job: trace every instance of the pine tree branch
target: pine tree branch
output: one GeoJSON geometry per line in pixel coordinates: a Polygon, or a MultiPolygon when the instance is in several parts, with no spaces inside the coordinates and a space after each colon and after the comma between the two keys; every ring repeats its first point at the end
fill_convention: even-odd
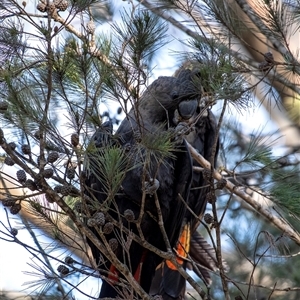
{"type": "Polygon", "coordinates": [[[267,38],[272,44],[275,49],[285,58],[291,63],[295,62],[295,71],[299,74],[300,70],[299,69],[297,61],[294,57],[291,52],[287,50],[285,46],[272,34],[272,32],[265,24],[257,14],[250,6],[245,0],[236,0],[236,2],[242,10],[250,19],[257,27],[267,38]]]}
{"type": "MultiPolygon", "coordinates": [[[[268,210],[266,209],[259,203],[249,195],[242,190],[237,186],[227,180],[226,187],[229,191],[242,199],[250,205],[254,209],[269,221],[276,227],[292,240],[298,245],[300,245],[300,234],[296,231],[288,224],[281,218],[279,218],[274,215],[268,210]]],[[[201,155],[189,144],[188,145],[189,149],[193,158],[202,166],[207,169],[211,169],[211,164],[201,155]]],[[[217,171],[213,169],[213,176],[217,181],[222,180],[222,175],[217,171]]]]}
{"type": "MultiPolygon", "coordinates": [[[[72,24],[68,23],[66,19],[57,14],[52,14],[51,17],[54,21],[60,23],[66,30],[67,31],[73,34],[84,43],[88,45],[89,52],[92,56],[96,57],[102,62],[106,65],[111,67],[113,65],[112,64],[109,58],[103,53],[102,53],[100,49],[96,47],[94,40],[94,39],[89,43],[85,34],[84,34],[75,28],[72,24]]],[[[48,17],[47,16],[39,14],[33,14],[25,12],[26,13],[19,13],[19,15],[25,14],[24,15],[26,16],[42,18],[48,17]]]]}
{"type": "MultiPolygon", "coordinates": [[[[300,287],[289,287],[283,288],[285,287],[279,288],[281,287],[277,288],[271,287],[259,284],[252,283],[251,286],[257,288],[261,288],[270,290],[279,291],[289,292],[290,291],[300,291],[300,287]]],[[[231,283],[239,284],[247,286],[249,285],[249,282],[245,282],[236,280],[233,280],[228,277],[228,281],[233,282],[231,283]]]]}
{"type": "MultiPolygon", "coordinates": [[[[187,35],[198,41],[208,44],[213,45],[213,44],[217,46],[217,42],[214,39],[207,36],[204,37],[200,35],[195,31],[192,30],[186,26],[181,22],[177,20],[169,14],[151,4],[146,0],[139,0],[140,3],[147,8],[152,12],[168,22],[181,31],[187,35]]],[[[259,70],[260,63],[257,62],[252,58],[246,55],[245,54],[246,50],[244,51],[236,51],[231,48],[227,48],[228,53],[235,58],[250,66],[255,70],[259,70]]],[[[275,80],[281,83],[295,92],[300,94],[300,88],[292,82],[285,76],[284,76],[279,73],[273,68],[273,69],[269,71],[268,77],[273,80],[275,80]]],[[[227,46],[223,44],[219,45],[223,47],[227,46]]]]}
{"type": "MultiPolygon", "coordinates": [[[[70,24],[67,23],[66,20],[57,14],[53,14],[55,15],[52,15],[52,19],[57,22],[58,22],[64,26],[66,30],[72,33],[76,36],[87,46],[89,54],[94,57],[98,59],[105,65],[111,68],[112,71],[118,78],[123,79],[123,74],[116,69],[113,65],[109,57],[107,56],[96,46],[95,42],[95,38],[94,35],[91,41],[90,41],[85,37],[87,36],[78,31],[75,27],[70,24]]],[[[129,85],[124,81],[123,80],[123,84],[129,92],[133,92],[134,91],[134,87],[133,86],[129,84],[129,85]]]]}
{"type": "MultiPolygon", "coordinates": [[[[51,271],[54,275],[55,272],[49,260],[47,255],[37,238],[31,227],[26,218],[21,217],[22,222],[25,226],[27,231],[28,231],[32,238],[34,242],[37,247],[37,249],[42,256],[47,266],[51,271]]],[[[63,286],[59,278],[55,277],[55,281],[58,287],[58,291],[61,293],[63,298],[68,299],[68,298],[65,291],[63,286]]]]}
{"type": "MultiPolygon", "coordinates": [[[[216,255],[219,266],[221,280],[224,294],[226,300],[230,300],[229,290],[228,286],[228,282],[226,279],[224,266],[222,262],[223,262],[222,253],[221,232],[221,228],[222,216],[220,220],[218,218],[217,210],[216,201],[212,201],[212,210],[215,224],[216,238],[216,244],[217,246],[216,251],[216,255]]],[[[213,146],[210,163],[211,165],[211,169],[213,172],[213,167],[215,164],[214,159],[217,151],[218,139],[221,125],[226,111],[227,105],[227,100],[225,100],[222,106],[222,110],[220,116],[217,127],[217,132],[213,146]]],[[[211,178],[210,183],[211,187],[211,191],[210,192],[214,199],[215,197],[215,191],[213,188],[213,178],[211,178]]]]}
{"type": "Polygon", "coordinates": [[[128,281],[133,288],[142,298],[146,300],[150,300],[150,296],[143,290],[130,271],[128,267],[120,262],[113,251],[109,251],[107,247],[104,246],[90,229],[78,218],[74,212],[49,186],[45,180],[42,180],[41,184],[45,192],[50,195],[61,208],[70,218],[74,223],[80,231],[82,233],[93,242],[93,243],[99,250],[104,255],[113,263],[120,272],[128,281]]]}
{"type": "MultiPolygon", "coordinates": [[[[139,0],[140,3],[147,8],[160,17],[165,20],[184,33],[197,41],[212,45],[218,45],[215,39],[212,38],[208,36],[203,37],[198,33],[197,32],[190,29],[181,22],[172,17],[172,16],[161,9],[158,8],[149,3],[148,1],[144,0],[139,0]]],[[[255,68],[256,69],[258,69],[259,65],[259,64],[252,59],[253,58],[248,57],[243,53],[236,51],[232,49],[227,49],[232,56],[255,68]]],[[[220,46],[225,47],[225,45],[220,43],[219,44],[220,46]]]]}

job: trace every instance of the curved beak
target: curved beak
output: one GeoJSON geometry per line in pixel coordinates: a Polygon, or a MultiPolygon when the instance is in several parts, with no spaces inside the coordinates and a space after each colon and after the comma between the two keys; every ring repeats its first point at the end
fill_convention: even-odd
{"type": "Polygon", "coordinates": [[[193,99],[191,100],[185,100],[180,102],[178,106],[178,111],[180,116],[185,120],[187,120],[191,118],[195,113],[197,109],[199,103],[198,99],[193,99]]]}

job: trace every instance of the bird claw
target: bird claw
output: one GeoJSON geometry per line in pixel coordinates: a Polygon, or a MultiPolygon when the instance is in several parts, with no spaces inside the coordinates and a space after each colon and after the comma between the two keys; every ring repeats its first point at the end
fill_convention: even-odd
{"type": "Polygon", "coordinates": [[[146,194],[153,195],[158,189],[160,185],[160,182],[156,179],[151,178],[149,181],[145,181],[144,186],[144,190],[146,194]]]}
{"type": "Polygon", "coordinates": [[[187,122],[181,122],[175,127],[174,134],[174,140],[176,144],[181,144],[183,140],[183,136],[187,135],[194,130],[187,122]]]}
{"type": "Polygon", "coordinates": [[[112,122],[110,121],[106,121],[108,122],[103,123],[96,131],[93,136],[94,145],[98,148],[100,148],[104,146],[104,145],[108,145],[110,143],[112,134],[113,126],[112,122]]]}
{"type": "Polygon", "coordinates": [[[136,142],[140,143],[142,139],[142,136],[140,132],[134,132],[133,136],[136,142]]]}

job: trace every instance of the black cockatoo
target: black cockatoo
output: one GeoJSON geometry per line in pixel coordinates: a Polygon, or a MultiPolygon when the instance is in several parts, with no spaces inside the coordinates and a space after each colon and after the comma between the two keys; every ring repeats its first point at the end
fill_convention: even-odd
{"type": "MultiPolygon", "coordinates": [[[[130,231],[161,250],[166,251],[167,247],[159,222],[160,215],[163,221],[164,229],[171,248],[175,247],[180,234],[183,220],[186,215],[186,207],[182,200],[188,201],[192,182],[192,160],[186,142],[183,137],[189,130],[185,123],[176,121],[178,114],[182,120],[187,120],[194,116],[199,105],[200,93],[196,87],[197,74],[189,70],[185,70],[177,77],[160,77],[147,88],[140,100],[134,106],[120,125],[116,133],[112,135],[112,127],[110,123],[103,124],[96,132],[88,148],[85,162],[87,178],[85,184],[85,192],[89,199],[87,204],[91,212],[91,220],[100,214],[105,221],[88,224],[95,233],[101,239],[97,231],[101,230],[105,235],[106,239],[119,260],[127,265],[129,269],[144,290],[148,293],[157,266],[163,261],[157,254],[148,250],[133,240],[127,233],[130,231]],[[109,233],[107,223],[112,224],[115,219],[114,230],[109,233]],[[156,199],[160,205],[158,210],[156,199]],[[129,230],[122,230],[122,226],[129,230]]],[[[123,275],[99,251],[92,242],[88,240],[94,257],[98,265],[100,273],[107,276],[102,285],[100,297],[116,297],[124,292],[124,288],[118,284],[123,275]]]]}
{"type": "MultiPolygon", "coordinates": [[[[189,196],[188,205],[199,218],[198,220],[187,210],[184,219],[185,224],[177,245],[177,251],[179,255],[178,261],[185,269],[188,263],[179,256],[187,257],[187,253],[196,263],[202,264],[203,268],[199,267],[194,271],[208,284],[210,284],[210,278],[208,270],[217,271],[217,262],[215,256],[214,250],[196,230],[199,224],[199,219],[201,219],[205,211],[207,202],[206,196],[210,191],[210,183],[204,179],[203,174],[195,171],[193,173],[192,187],[189,196]]],[[[194,130],[184,137],[206,160],[216,163],[218,151],[218,137],[216,120],[211,110],[206,107],[204,98],[202,99],[193,116],[189,119],[184,121],[190,123],[194,123],[194,130]],[[213,153],[214,145],[216,151],[213,153]]],[[[157,268],[155,277],[152,284],[150,294],[155,295],[160,294],[164,300],[175,300],[184,299],[186,283],[184,278],[180,274],[172,263],[165,261],[157,268]]],[[[193,166],[200,166],[197,162],[193,160],[193,166]]],[[[180,120],[180,112],[178,111],[179,118],[178,123],[180,120]]]]}

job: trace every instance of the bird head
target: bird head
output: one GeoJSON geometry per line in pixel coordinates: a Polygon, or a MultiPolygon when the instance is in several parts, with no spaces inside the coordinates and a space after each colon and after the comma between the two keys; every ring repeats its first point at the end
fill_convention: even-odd
{"type": "Polygon", "coordinates": [[[174,96],[178,99],[178,105],[177,109],[179,114],[182,119],[187,120],[191,118],[195,114],[201,98],[202,91],[199,73],[195,70],[183,69],[176,73],[175,73],[177,78],[178,86],[177,93],[179,94],[174,96]]]}

